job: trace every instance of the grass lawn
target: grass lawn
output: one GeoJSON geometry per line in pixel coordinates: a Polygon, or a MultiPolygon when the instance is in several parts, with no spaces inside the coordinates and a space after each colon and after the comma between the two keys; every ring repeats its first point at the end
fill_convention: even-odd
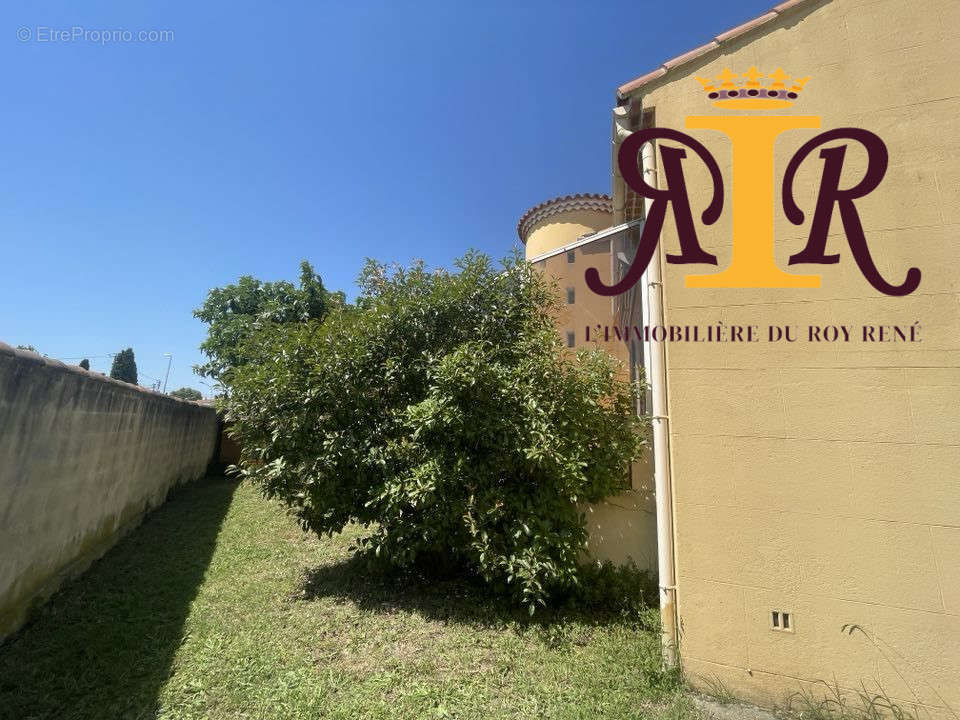
{"type": "Polygon", "coordinates": [[[660,671],[656,636],[629,619],[568,611],[529,618],[486,596],[478,587],[465,580],[390,579],[366,572],[349,558],[350,532],[330,539],[303,533],[279,506],[264,500],[251,486],[211,478],[183,488],[83,576],[52,599],[19,634],[0,647],[0,717],[21,720],[32,718],[390,718],[685,718],[697,715],[675,678],[660,671]]]}

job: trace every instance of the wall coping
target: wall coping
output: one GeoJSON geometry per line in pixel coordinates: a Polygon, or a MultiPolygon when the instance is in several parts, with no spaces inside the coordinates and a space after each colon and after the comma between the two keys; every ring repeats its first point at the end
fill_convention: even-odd
{"type": "Polygon", "coordinates": [[[167,400],[172,402],[192,405],[201,408],[207,407],[198,402],[177,398],[161,392],[115,379],[97,372],[86,370],[77,365],[70,365],[54,358],[45,357],[37,353],[12,347],[0,341],[0,355],[10,356],[20,360],[49,368],[62,373],[72,373],[82,376],[87,379],[110,384],[127,391],[139,393],[153,398],[167,400]]]}

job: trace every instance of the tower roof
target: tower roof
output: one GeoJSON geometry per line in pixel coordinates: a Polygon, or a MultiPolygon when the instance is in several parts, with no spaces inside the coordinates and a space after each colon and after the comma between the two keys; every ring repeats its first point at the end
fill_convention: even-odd
{"type": "Polygon", "coordinates": [[[521,242],[526,243],[527,237],[533,225],[548,217],[568,211],[591,210],[609,213],[613,212],[612,198],[608,195],[595,193],[579,193],[571,195],[560,196],[539,204],[526,211],[519,221],[517,227],[517,232],[521,242]]]}

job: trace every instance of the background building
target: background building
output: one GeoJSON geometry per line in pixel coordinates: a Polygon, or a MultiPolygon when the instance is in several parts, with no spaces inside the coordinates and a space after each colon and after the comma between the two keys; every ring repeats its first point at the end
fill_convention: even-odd
{"type": "MultiPolygon", "coordinates": [[[[604,284],[625,270],[633,253],[626,248],[634,240],[636,227],[612,227],[612,202],[610,196],[598,194],[575,194],[556,198],[537,205],[526,212],[518,223],[517,232],[525,247],[525,256],[555,282],[564,310],[557,319],[558,328],[568,347],[574,349],[590,344],[603,348],[619,359],[635,379],[643,367],[642,346],[636,339],[626,342],[614,339],[599,341],[594,329],[638,324],[639,310],[632,293],[612,299],[594,294],[585,284],[584,275],[587,268],[597,268],[604,284]],[[587,340],[587,328],[591,329],[592,338],[587,340]]],[[[631,467],[631,491],[587,509],[591,557],[622,563],[632,561],[640,568],[655,569],[657,564],[655,508],[651,484],[652,474],[647,462],[631,467]]]]}

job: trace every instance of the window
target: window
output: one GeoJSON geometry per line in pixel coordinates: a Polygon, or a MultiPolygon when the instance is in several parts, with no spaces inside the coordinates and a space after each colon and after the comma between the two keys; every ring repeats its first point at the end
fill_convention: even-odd
{"type": "Polygon", "coordinates": [[[575,345],[575,331],[567,331],[566,335],[567,343],[567,348],[573,348],[575,345]]]}
{"type": "Polygon", "coordinates": [[[575,250],[568,250],[567,253],[567,260],[568,264],[572,264],[575,263],[575,250]]]}
{"type": "Polygon", "coordinates": [[[566,290],[566,301],[568,305],[575,303],[575,289],[572,287],[568,287],[566,290]]]}

